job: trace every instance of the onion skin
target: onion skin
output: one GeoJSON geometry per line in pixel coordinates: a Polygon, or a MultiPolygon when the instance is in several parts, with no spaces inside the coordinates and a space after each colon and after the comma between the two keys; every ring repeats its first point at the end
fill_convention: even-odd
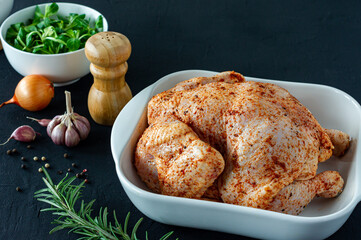
{"type": "Polygon", "coordinates": [[[4,105],[14,103],[25,109],[29,111],[39,111],[47,107],[54,96],[54,87],[52,82],[43,76],[33,74],[35,75],[29,75],[23,78],[18,84],[15,90],[15,94],[14,94],[13,98],[1,104],[0,107],[4,105]]]}

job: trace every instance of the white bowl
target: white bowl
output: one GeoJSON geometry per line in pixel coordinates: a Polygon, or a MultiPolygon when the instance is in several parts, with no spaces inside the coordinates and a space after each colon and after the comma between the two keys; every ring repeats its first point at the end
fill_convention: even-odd
{"type": "MultiPolygon", "coordinates": [[[[20,22],[24,22],[33,17],[36,5],[35,5],[16,12],[8,17],[1,26],[0,31],[0,36],[7,59],[15,70],[20,74],[24,76],[32,74],[39,74],[44,76],[53,82],[55,86],[61,86],[73,83],[89,73],[90,62],[86,59],[84,48],[73,52],[57,54],[35,54],[19,50],[13,47],[5,41],[6,32],[11,25],[20,22]]],[[[86,17],[91,19],[94,22],[97,17],[102,14],[91,8],[79,4],[67,3],[57,3],[59,7],[57,15],[67,15],[70,13],[86,14],[86,17]]],[[[108,31],[108,25],[106,20],[103,15],[103,31],[108,31]]],[[[43,12],[48,3],[38,5],[43,12]]]]}
{"type": "Polygon", "coordinates": [[[343,192],[339,197],[332,199],[314,199],[299,216],[295,216],[264,210],[215,202],[167,196],[152,193],[139,178],[133,165],[134,150],[138,139],[146,127],[146,106],[152,96],[170,88],[182,81],[194,77],[215,75],[215,72],[196,70],[189,70],[174,73],[164,77],[135,96],[119,114],[114,124],[111,135],[111,147],[117,173],[123,188],[134,205],[143,213],[150,218],[161,223],[218,231],[264,239],[290,240],[295,239],[324,239],[336,232],[346,221],[357,204],[361,199],[360,185],[361,181],[360,137],[361,107],[354,99],[347,94],[337,89],[322,85],[269,80],[246,77],[246,80],[274,83],[288,90],[304,104],[314,115],[323,127],[339,129],[351,135],[353,140],[350,148],[346,155],[341,158],[334,157],[319,165],[319,171],[330,169],[339,171],[345,181],[345,187],[343,192]]]}
{"type": "Polygon", "coordinates": [[[13,4],[14,0],[0,0],[0,7],[1,5],[0,12],[0,25],[4,19],[8,16],[13,6],[13,4]]]}

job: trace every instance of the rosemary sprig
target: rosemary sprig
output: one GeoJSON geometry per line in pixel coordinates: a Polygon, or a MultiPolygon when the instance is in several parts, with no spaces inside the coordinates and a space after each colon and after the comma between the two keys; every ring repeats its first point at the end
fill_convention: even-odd
{"type": "MultiPolygon", "coordinates": [[[[128,213],[125,219],[123,227],[118,221],[114,210],[113,213],[115,223],[113,225],[108,220],[108,208],[100,208],[99,215],[93,218],[91,217],[92,209],[95,199],[86,204],[82,199],[78,212],[74,208],[76,203],[81,197],[82,189],[84,186],[84,181],[78,185],[74,185],[72,184],[76,177],[68,178],[68,173],[56,186],[53,182],[45,168],[42,168],[46,178],[42,178],[47,187],[36,192],[34,194],[38,201],[41,201],[52,205],[48,208],[40,210],[43,211],[53,211],[52,214],[60,216],[51,223],[59,225],[50,230],[50,234],[57,231],[67,228],[71,228],[69,232],[73,232],[84,236],[77,240],[93,239],[126,240],[138,240],[136,233],[143,219],[141,217],[134,226],[130,235],[127,232],[128,224],[130,213],[128,213]]],[[[166,240],[171,236],[173,232],[169,232],[160,238],[160,240],[166,240]]],[[[146,231],[146,239],[148,240],[148,235],[146,231]]]]}

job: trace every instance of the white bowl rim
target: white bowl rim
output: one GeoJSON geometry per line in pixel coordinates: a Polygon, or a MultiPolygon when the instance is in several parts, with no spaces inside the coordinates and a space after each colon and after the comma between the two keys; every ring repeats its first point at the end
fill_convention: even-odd
{"type": "MultiPolygon", "coordinates": [[[[220,208],[229,211],[229,210],[238,212],[247,213],[264,217],[277,218],[281,220],[289,221],[299,223],[305,223],[310,224],[314,223],[327,222],[341,217],[350,214],[358,203],[361,201],[361,193],[360,184],[357,182],[356,190],[348,204],[341,209],[333,213],[321,216],[304,216],[300,215],[296,216],[260,209],[223,203],[214,202],[195,199],[185,198],[163,195],[144,190],[133,184],[123,173],[120,166],[120,161],[118,157],[123,155],[123,152],[126,145],[124,145],[120,151],[116,151],[115,143],[114,141],[116,132],[114,127],[113,128],[111,134],[111,149],[116,168],[116,171],[122,185],[125,184],[127,189],[131,189],[143,198],[148,199],[146,198],[156,199],[160,201],[167,201],[167,199],[171,199],[174,203],[191,204],[196,207],[199,206],[209,206],[213,208],[220,208]]],[[[343,94],[350,99],[351,102],[356,105],[359,113],[361,116],[361,106],[353,97],[339,89],[330,86],[319,84],[284,81],[266,79],[250,77],[244,77],[248,80],[258,80],[269,81],[276,84],[279,82],[298,85],[307,85],[317,87],[328,88],[343,94]]],[[[149,98],[153,96],[154,89],[160,84],[166,81],[171,77],[184,74],[191,72],[200,72],[216,74],[219,72],[193,69],[195,70],[185,70],[172,73],[161,78],[157,81],[144,89],[135,96],[135,97],[145,91],[149,91],[149,98]]],[[[360,168],[359,160],[356,160],[356,168],[360,168]]],[[[116,126],[117,119],[119,122],[121,118],[117,118],[113,126],[116,126]]],[[[360,179],[359,175],[356,179],[360,179]]]]}
{"type": "MultiPolygon", "coordinates": [[[[54,2],[49,2],[47,3],[43,3],[29,6],[25,8],[19,10],[13,13],[6,18],[2,23],[0,27],[0,35],[1,43],[11,48],[15,51],[34,56],[44,57],[44,58],[48,57],[66,55],[73,54],[79,52],[81,52],[85,50],[84,48],[74,51],[70,52],[53,54],[37,54],[24,51],[18,49],[9,44],[5,39],[5,38],[2,33],[3,31],[3,27],[9,20],[12,16],[19,13],[20,12],[33,8],[37,6],[45,6],[54,2]]],[[[108,23],[106,19],[103,14],[102,14],[98,11],[97,10],[87,6],[81,4],[66,2],[55,2],[59,7],[60,9],[60,5],[68,5],[79,6],[84,8],[87,9],[87,8],[94,11],[103,17],[103,32],[109,31],[108,30],[108,23]]]]}

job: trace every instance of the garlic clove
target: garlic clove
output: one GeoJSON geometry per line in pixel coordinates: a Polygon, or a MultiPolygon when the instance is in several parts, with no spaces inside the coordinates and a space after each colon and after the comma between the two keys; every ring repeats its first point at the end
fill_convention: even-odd
{"type": "Polygon", "coordinates": [[[23,125],[14,130],[14,131],[8,139],[7,141],[1,144],[0,145],[5,145],[10,139],[14,139],[21,142],[29,142],[34,141],[36,137],[36,133],[33,128],[27,125],[23,125]]]}
{"type": "Polygon", "coordinates": [[[76,113],[73,113],[74,116],[75,114],[75,119],[78,120],[82,121],[88,128],[90,132],[91,127],[89,122],[88,119],[76,113]]]}
{"type": "Polygon", "coordinates": [[[56,116],[48,123],[47,128],[47,132],[48,136],[50,136],[51,137],[53,129],[61,122],[61,115],[58,115],[56,116]]]}
{"type": "Polygon", "coordinates": [[[47,127],[51,120],[52,119],[38,119],[26,116],[28,117],[25,118],[27,118],[34,121],[38,122],[41,126],[47,127]]]}
{"type": "Polygon", "coordinates": [[[59,123],[61,124],[56,125],[53,129],[51,133],[51,138],[54,143],[58,145],[64,145],[65,141],[65,133],[67,129],[66,127],[63,123],[59,123]]]}
{"type": "Polygon", "coordinates": [[[24,125],[17,128],[12,135],[13,138],[18,141],[25,142],[29,142],[34,141],[36,137],[36,133],[33,128],[27,125],[24,125]]]}
{"type": "Polygon", "coordinates": [[[80,137],[73,124],[71,124],[71,125],[67,127],[65,134],[65,145],[68,147],[73,147],[77,145],[80,141],[80,137]]]}
{"type": "Polygon", "coordinates": [[[86,124],[82,121],[78,120],[74,120],[73,123],[76,129],[79,134],[81,140],[82,140],[86,139],[90,131],[90,130],[86,124]]]}

